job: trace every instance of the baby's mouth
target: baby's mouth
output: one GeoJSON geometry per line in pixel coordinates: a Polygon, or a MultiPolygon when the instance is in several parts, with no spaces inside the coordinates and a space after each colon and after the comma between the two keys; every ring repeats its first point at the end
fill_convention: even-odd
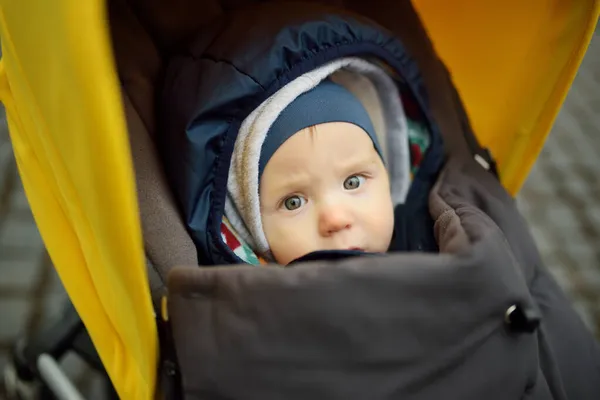
{"type": "Polygon", "coordinates": [[[350,247],[346,250],[355,251],[364,251],[364,249],[359,247],[350,247]]]}

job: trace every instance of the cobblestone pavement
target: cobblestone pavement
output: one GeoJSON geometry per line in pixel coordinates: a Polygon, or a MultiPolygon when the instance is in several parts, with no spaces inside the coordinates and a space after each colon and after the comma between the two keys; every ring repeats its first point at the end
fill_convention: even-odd
{"type": "MultiPolygon", "coordinates": [[[[543,151],[518,199],[519,206],[530,223],[545,261],[569,296],[587,324],[600,338],[600,184],[600,72],[600,36],[598,32],[588,52],[578,76],[543,151]]],[[[3,113],[0,118],[0,371],[7,360],[7,352],[16,338],[33,334],[41,324],[61,310],[66,299],[64,291],[52,268],[33,220],[16,171],[4,119],[3,113]]],[[[68,373],[91,398],[97,397],[99,382],[77,357],[71,355],[62,363],[68,373]]]]}

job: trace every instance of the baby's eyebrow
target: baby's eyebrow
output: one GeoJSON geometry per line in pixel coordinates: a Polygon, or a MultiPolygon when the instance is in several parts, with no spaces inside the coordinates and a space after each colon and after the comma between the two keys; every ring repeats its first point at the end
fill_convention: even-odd
{"type": "Polygon", "coordinates": [[[273,185],[274,190],[279,193],[282,192],[292,192],[296,190],[300,190],[308,184],[310,178],[307,174],[300,171],[290,172],[292,171],[278,171],[276,177],[281,179],[281,181],[273,185]]]}
{"type": "Polygon", "coordinates": [[[356,169],[368,167],[376,164],[376,157],[370,156],[362,157],[349,158],[339,161],[341,162],[336,163],[335,167],[343,170],[356,169]]]}

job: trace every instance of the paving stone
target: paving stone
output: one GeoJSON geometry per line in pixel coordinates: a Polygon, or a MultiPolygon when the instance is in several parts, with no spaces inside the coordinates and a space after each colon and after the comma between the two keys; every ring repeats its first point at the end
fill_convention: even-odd
{"type": "MultiPolygon", "coordinates": [[[[25,193],[25,191],[20,181],[18,179],[15,186],[11,194],[10,205],[11,211],[16,212],[21,212],[26,214],[31,215],[29,203],[25,193]]],[[[33,217],[31,217],[31,221],[33,221],[33,217]]]]}
{"type": "Polygon", "coordinates": [[[550,260],[546,260],[546,266],[556,281],[567,293],[571,292],[571,289],[573,285],[571,275],[565,270],[564,265],[554,263],[550,260]]]}
{"type": "Polygon", "coordinates": [[[66,295],[65,289],[55,269],[51,266],[48,279],[48,294],[53,295],[55,294],[66,295]]]}
{"type": "MultiPolygon", "coordinates": [[[[554,187],[551,179],[546,173],[543,169],[536,165],[534,165],[522,190],[522,193],[526,193],[527,190],[532,190],[542,195],[552,195],[554,191],[554,187]]],[[[524,197],[522,194],[520,197],[524,197]]]]}
{"type": "Polygon", "coordinates": [[[9,287],[21,290],[32,290],[38,279],[41,272],[40,263],[42,257],[36,262],[16,260],[6,260],[0,259],[0,270],[2,275],[0,277],[0,288],[5,287],[9,287]]]}
{"type": "Polygon", "coordinates": [[[598,295],[597,299],[600,299],[600,274],[597,267],[595,268],[583,268],[579,269],[579,273],[581,274],[581,278],[585,285],[591,289],[589,290],[599,294],[598,295]]]}
{"type": "MultiPolygon", "coordinates": [[[[16,247],[12,246],[6,246],[0,240],[0,260],[7,262],[18,261],[22,262],[26,262],[34,264],[40,264],[40,260],[42,260],[46,249],[42,247],[31,249],[24,248],[21,246],[16,247]]],[[[2,226],[0,226],[0,237],[2,233],[2,226]]]]}
{"type": "Polygon", "coordinates": [[[538,226],[530,226],[530,230],[533,236],[537,246],[540,254],[549,254],[553,249],[554,242],[552,238],[545,230],[538,226]]]}
{"type": "Polygon", "coordinates": [[[13,158],[12,149],[10,143],[0,141],[0,193],[2,193],[5,189],[7,174],[6,172],[8,171],[10,165],[14,162],[13,158]]]}
{"type": "Polygon", "coordinates": [[[0,342],[6,343],[14,340],[25,331],[25,330],[30,312],[30,303],[27,298],[5,298],[0,300],[0,342]]]}
{"type": "Polygon", "coordinates": [[[585,324],[591,331],[595,331],[596,327],[595,324],[595,320],[591,312],[586,304],[581,302],[574,302],[573,306],[580,316],[585,324]]]}
{"type": "Polygon", "coordinates": [[[0,102],[0,143],[5,143],[9,141],[9,135],[6,120],[5,110],[2,104],[0,102]]]}
{"type": "Polygon", "coordinates": [[[584,180],[578,179],[570,179],[563,182],[564,188],[571,194],[577,197],[581,198],[585,200],[588,195],[590,189],[588,184],[584,180]]]}
{"type": "MultiPolygon", "coordinates": [[[[5,352],[0,351],[0,373],[1,375],[4,370],[4,368],[8,365],[9,361],[9,357],[7,353],[5,352]]],[[[2,399],[2,390],[0,387],[0,399],[2,399]]],[[[1,388],[1,384],[0,386],[1,388]]]]}
{"type": "MultiPolygon", "coordinates": [[[[600,227],[600,205],[598,205],[598,207],[589,208],[587,211],[587,215],[590,220],[591,223],[597,227],[600,227]]],[[[600,182],[600,174],[598,178],[600,182]]]]}
{"type": "Polygon", "coordinates": [[[60,317],[63,312],[68,304],[68,298],[67,293],[63,292],[61,293],[57,293],[47,294],[44,298],[42,304],[42,311],[41,320],[40,326],[44,326],[60,317]]]}
{"type": "Polygon", "coordinates": [[[44,248],[43,242],[36,225],[31,221],[26,222],[19,218],[12,215],[9,215],[4,221],[0,231],[0,244],[7,247],[15,247],[23,250],[23,252],[34,251],[39,251],[44,248]]]}
{"type": "Polygon", "coordinates": [[[580,270],[589,270],[600,277],[600,271],[598,270],[600,267],[597,261],[599,253],[598,251],[587,246],[583,244],[572,244],[568,243],[566,250],[572,258],[577,260],[577,268],[580,270]]]}

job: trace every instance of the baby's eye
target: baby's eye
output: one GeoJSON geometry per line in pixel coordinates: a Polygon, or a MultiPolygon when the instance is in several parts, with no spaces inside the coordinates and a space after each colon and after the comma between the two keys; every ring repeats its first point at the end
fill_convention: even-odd
{"type": "Polygon", "coordinates": [[[361,176],[357,175],[354,175],[349,177],[344,181],[344,185],[343,185],[346,190],[354,190],[360,187],[360,186],[364,181],[365,178],[361,176]]]}
{"type": "Polygon", "coordinates": [[[297,209],[304,205],[306,201],[303,197],[296,195],[288,197],[284,201],[284,205],[286,209],[292,211],[297,209]]]}

